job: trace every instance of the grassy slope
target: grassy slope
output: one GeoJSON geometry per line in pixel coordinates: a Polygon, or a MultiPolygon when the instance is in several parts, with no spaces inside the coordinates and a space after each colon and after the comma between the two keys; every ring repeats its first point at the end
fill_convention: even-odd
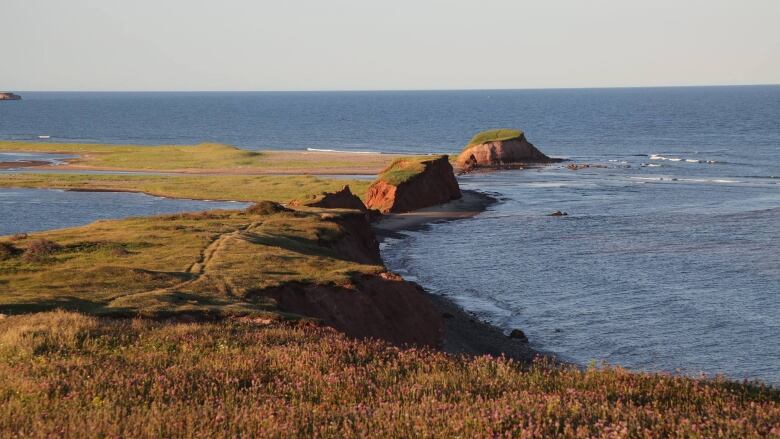
{"type": "Polygon", "coordinates": [[[265,170],[278,170],[307,172],[315,168],[320,171],[332,169],[345,173],[352,168],[374,168],[378,170],[385,166],[392,156],[376,154],[342,154],[269,151],[265,152],[249,151],[223,144],[177,145],[146,146],[134,145],[68,144],[0,141],[0,151],[51,152],[74,154],[81,156],[74,164],[97,168],[131,169],[152,171],[171,170],[230,170],[235,172],[265,170]]]}
{"type": "Polygon", "coordinates": [[[471,139],[466,147],[467,148],[471,146],[494,141],[502,141],[517,138],[523,135],[523,131],[514,129],[495,129],[491,130],[483,131],[477,134],[471,139]]]}
{"type": "Polygon", "coordinates": [[[586,371],[538,365],[526,371],[506,359],[455,357],[424,350],[400,350],[379,342],[351,340],[326,329],[274,324],[262,326],[242,321],[176,324],[137,320],[104,320],[63,312],[54,312],[0,319],[0,437],[346,437],[765,437],[780,434],[780,393],[750,385],[650,374],[635,374],[616,369],[591,369],[586,371]]]}
{"type": "Polygon", "coordinates": [[[251,300],[253,291],[290,281],[343,284],[349,283],[353,273],[373,273],[383,270],[381,266],[363,265],[341,259],[329,246],[343,235],[344,231],[333,219],[347,213],[312,211],[303,212],[283,212],[264,215],[238,211],[220,211],[95,222],[88,226],[33,234],[23,239],[0,238],[0,242],[10,243],[17,251],[0,258],[0,313],[17,313],[62,308],[102,314],[159,316],[180,313],[200,313],[219,315],[263,314],[274,309],[270,304],[251,300]],[[32,259],[22,254],[38,239],[53,241],[61,247],[49,255],[32,259]]]}
{"type": "Polygon", "coordinates": [[[389,165],[378,175],[377,180],[382,180],[390,184],[397,186],[402,183],[421,173],[425,170],[425,162],[431,161],[439,158],[442,156],[424,156],[420,157],[404,157],[396,159],[389,165]]]}
{"type": "Polygon", "coordinates": [[[355,194],[362,197],[370,183],[362,180],[341,180],[316,178],[312,176],[237,176],[231,175],[209,176],[174,176],[128,175],[61,174],[49,173],[22,173],[18,174],[0,174],[0,187],[36,188],[117,190],[143,192],[155,195],[178,198],[247,201],[267,200],[285,202],[325,191],[338,191],[347,183],[355,194]]]}

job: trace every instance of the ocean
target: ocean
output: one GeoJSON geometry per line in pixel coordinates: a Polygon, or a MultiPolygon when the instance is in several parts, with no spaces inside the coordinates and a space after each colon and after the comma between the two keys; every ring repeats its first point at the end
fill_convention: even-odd
{"type": "MultiPolygon", "coordinates": [[[[385,244],[382,251],[389,267],[438,294],[445,294],[480,317],[508,331],[520,327],[534,346],[580,364],[607,362],[638,370],[720,374],[736,379],[757,379],[780,385],[780,119],[780,86],[475,91],[227,93],[23,93],[24,101],[0,102],[0,139],[49,141],[153,144],[227,143],[250,149],[331,150],[415,153],[457,153],[475,132],[488,128],[513,127],[524,129],[529,140],[548,155],[607,167],[568,170],[565,163],[534,169],[462,176],[461,187],[492,193],[501,201],[473,219],[436,224],[385,244]],[[549,217],[555,209],[569,213],[567,217],[549,217]]],[[[35,218],[18,218],[25,227],[37,227],[35,218]]],[[[0,224],[9,222],[5,207],[0,224]]]]}

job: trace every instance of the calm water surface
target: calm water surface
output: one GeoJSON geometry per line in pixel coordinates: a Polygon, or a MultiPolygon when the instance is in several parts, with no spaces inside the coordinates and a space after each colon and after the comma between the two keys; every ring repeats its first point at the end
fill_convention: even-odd
{"type": "Polygon", "coordinates": [[[72,192],[57,190],[29,189],[0,189],[0,236],[19,233],[55,229],[81,225],[103,219],[114,219],[135,216],[143,216],[190,211],[200,211],[214,209],[238,209],[246,207],[246,203],[216,202],[160,198],[136,193],[92,192],[72,192]]]}
{"type": "MultiPolygon", "coordinates": [[[[504,328],[522,327],[535,345],[581,363],[604,360],[637,369],[721,373],[734,378],[757,378],[780,385],[780,126],[780,86],[738,87],[432,92],[268,93],[23,93],[24,101],[0,103],[0,138],[21,140],[105,142],[109,143],[178,144],[217,141],[252,149],[323,149],[388,152],[458,152],[474,132],[489,127],[521,127],[530,140],[550,155],[609,166],[573,172],[561,167],[463,177],[463,187],[495,192],[503,201],[474,219],[435,225],[383,248],[388,265],[436,292],[450,295],[467,308],[504,328]],[[571,214],[563,219],[546,216],[555,209],[571,214]]],[[[10,217],[6,213],[26,203],[23,195],[0,206],[0,227],[61,227],[45,222],[89,209],[73,202],[45,203],[47,215],[10,217]]],[[[102,208],[103,212],[121,212],[124,202],[102,208]]],[[[81,194],[53,193],[52,199],[61,200],[81,194]]]]}

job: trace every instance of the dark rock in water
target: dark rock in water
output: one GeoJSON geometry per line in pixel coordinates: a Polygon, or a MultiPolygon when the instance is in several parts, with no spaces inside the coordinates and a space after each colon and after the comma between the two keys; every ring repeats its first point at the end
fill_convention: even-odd
{"type": "Polygon", "coordinates": [[[560,211],[556,211],[550,214],[548,215],[550,216],[568,216],[568,213],[560,211]]]}
{"type": "Polygon", "coordinates": [[[442,313],[442,318],[449,319],[454,318],[454,315],[450,313],[446,312],[442,313]]]}
{"type": "Polygon", "coordinates": [[[0,100],[22,100],[21,96],[8,92],[0,92],[0,100]]]}
{"type": "Polygon", "coordinates": [[[571,170],[577,170],[589,168],[607,168],[607,166],[602,164],[589,164],[585,163],[587,164],[570,164],[565,167],[571,170]]]}
{"type": "Polygon", "coordinates": [[[528,340],[526,336],[522,330],[518,329],[514,329],[509,333],[509,338],[516,339],[527,342],[528,340]]]}

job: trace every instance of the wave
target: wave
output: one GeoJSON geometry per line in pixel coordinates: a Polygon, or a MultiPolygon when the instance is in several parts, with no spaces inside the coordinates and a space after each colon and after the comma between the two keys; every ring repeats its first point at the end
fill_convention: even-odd
{"type": "Polygon", "coordinates": [[[657,154],[652,154],[648,156],[650,160],[655,160],[677,162],[698,163],[715,164],[720,162],[713,160],[706,160],[694,159],[678,157],[668,157],[657,154]]]}
{"type": "Polygon", "coordinates": [[[737,180],[723,179],[697,179],[687,178],[671,177],[667,176],[663,177],[641,177],[631,176],[630,179],[645,181],[654,181],[673,182],[696,183],[702,183],[709,184],[707,183],[728,184],[737,184],[742,182],[737,180]]]}
{"type": "Polygon", "coordinates": [[[363,154],[383,154],[383,152],[375,151],[362,151],[340,150],[330,149],[310,148],[306,148],[307,151],[314,152],[325,152],[340,153],[363,154]]]}

